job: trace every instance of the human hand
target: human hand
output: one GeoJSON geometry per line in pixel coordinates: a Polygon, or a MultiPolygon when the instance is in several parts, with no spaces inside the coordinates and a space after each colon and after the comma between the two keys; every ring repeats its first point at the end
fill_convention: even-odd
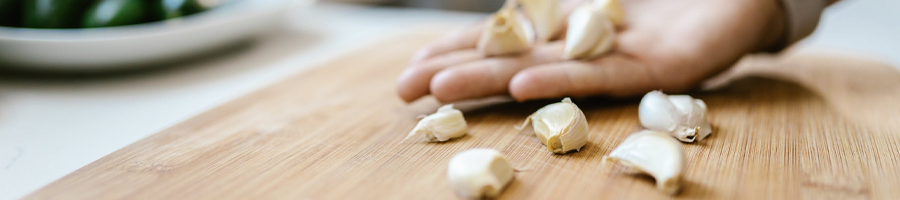
{"type": "MultiPolygon", "coordinates": [[[[531,51],[511,56],[485,57],[476,51],[475,47],[483,26],[478,25],[461,30],[419,50],[399,79],[398,88],[399,96],[409,102],[430,94],[440,101],[445,102],[507,94],[519,101],[568,96],[595,96],[626,97],[643,94],[651,90],[663,90],[670,93],[684,92],[693,88],[704,80],[725,70],[739,60],[743,55],[769,48],[780,43],[785,32],[783,13],[776,0],[620,0],[626,15],[625,26],[618,29],[617,45],[612,52],[592,60],[562,60],[564,41],[558,40],[535,45],[531,51]]],[[[565,2],[575,5],[581,2],[565,2]]]]}

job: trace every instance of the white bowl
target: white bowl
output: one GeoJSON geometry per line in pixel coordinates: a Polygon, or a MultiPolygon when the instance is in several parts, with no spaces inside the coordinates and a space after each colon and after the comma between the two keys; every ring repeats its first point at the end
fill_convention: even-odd
{"type": "Polygon", "coordinates": [[[284,18],[286,11],[295,6],[312,4],[313,0],[241,0],[224,6],[193,15],[177,19],[117,27],[85,29],[39,29],[0,27],[0,66],[20,69],[66,71],[87,71],[123,69],[182,58],[229,45],[257,36],[261,33],[280,24],[284,18]]]}

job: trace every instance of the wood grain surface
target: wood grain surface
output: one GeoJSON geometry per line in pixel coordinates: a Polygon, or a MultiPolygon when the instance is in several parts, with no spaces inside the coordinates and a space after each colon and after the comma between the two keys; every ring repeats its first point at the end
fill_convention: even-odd
{"type": "Polygon", "coordinates": [[[637,99],[614,100],[599,98],[579,99],[575,101],[585,112],[590,125],[589,143],[579,152],[560,155],[548,153],[530,129],[514,130],[528,115],[552,100],[521,103],[508,102],[466,110],[465,115],[470,127],[468,136],[445,143],[409,142],[399,143],[417,122],[416,116],[433,112],[440,106],[433,98],[405,105],[395,94],[395,80],[414,50],[436,37],[433,33],[402,35],[245,96],[139,141],[100,159],[31,194],[25,199],[456,199],[446,179],[446,164],[454,153],[477,147],[494,148],[506,154],[513,165],[521,170],[500,199],[654,199],[667,198],[740,199],[888,199],[900,197],[900,76],[890,65],[861,56],[805,49],[794,50],[781,57],[756,56],[745,59],[732,71],[710,83],[710,89],[691,94],[708,103],[710,120],[714,127],[712,135],[701,142],[685,145],[688,162],[682,192],[674,197],[656,191],[652,177],[632,173],[623,167],[601,162],[601,158],[608,153],[630,133],[639,129],[637,99]]]}

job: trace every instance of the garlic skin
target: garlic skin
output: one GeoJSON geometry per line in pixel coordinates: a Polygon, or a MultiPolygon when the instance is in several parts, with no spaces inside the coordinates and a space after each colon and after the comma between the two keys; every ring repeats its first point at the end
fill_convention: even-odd
{"type": "Polygon", "coordinates": [[[591,3],[595,10],[602,13],[617,27],[623,26],[625,19],[624,10],[621,5],[617,0],[595,0],[591,3]]]}
{"type": "Polygon", "coordinates": [[[437,112],[422,118],[414,128],[403,141],[419,135],[424,135],[429,142],[443,142],[466,135],[467,129],[467,124],[461,111],[454,109],[452,103],[439,108],[437,112]]]}
{"type": "Polygon", "coordinates": [[[499,195],[511,181],[514,177],[514,170],[509,163],[504,155],[493,149],[476,148],[467,150],[459,153],[452,157],[448,165],[448,170],[447,174],[449,178],[450,184],[456,194],[464,198],[476,199],[479,198],[491,198],[499,195]]]}
{"type": "Polygon", "coordinates": [[[687,95],[667,95],[658,91],[651,91],[643,97],[639,106],[639,118],[642,126],[649,129],[668,133],[682,142],[690,142],[699,141],[708,136],[711,132],[711,127],[706,118],[706,114],[707,110],[706,105],[702,100],[693,98],[687,95]]]}
{"type": "Polygon", "coordinates": [[[548,105],[540,109],[528,117],[523,125],[516,129],[521,129],[530,122],[534,129],[536,135],[547,148],[548,151],[558,154],[563,154],[573,150],[579,151],[586,143],[588,130],[588,125],[584,113],[572,102],[570,98],[564,98],[561,102],[548,105]]]}
{"type": "Polygon", "coordinates": [[[499,11],[491,16],[487,22],[477,44],[477,50],[485,56],[499,56],[520,53],[530,49],[535,40],[534,31],[528,21],[519,18],[525,18],[516,13],[515,3],[507,3],[507,5],[499,11]]]}
{"type": "Polygon", "coordinates": [[[563,58],[567,60],[580,59],[592,59],[609,52],[613,49],[616,39],[615,29],[613,24],[607,16],[593,5],[587,4],[579,7],[575,9],[568,19],[568,26],[566,34],[565,48],[563,58]]]}
{"type": "Polygon", "coordinates": [[[682,143],[674,139],[665,133],[651,130],[643,130],[630,135],[608,155],[603,158],[603,162],[609,162],[621,164],[648,174],[652,176],[656,181],[657,189],[668,194],[673,195],[677,193],[680,188],[681,177],[685,166],[685,157],[682,143]]]}
{"type": "Polygon", "coordinates": [[[562,15],[561,10],[561,6],[558,0],[517,0],[521,5],[526,15],[533,25],[537,37],[537,41],[546,42],[556,33],[561,24],[562,15]]]}

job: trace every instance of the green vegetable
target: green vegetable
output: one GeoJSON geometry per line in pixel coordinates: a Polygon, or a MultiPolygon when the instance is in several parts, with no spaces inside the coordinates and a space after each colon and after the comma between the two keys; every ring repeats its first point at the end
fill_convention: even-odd
{"type": "Polygon", "coordinates": [[[154,16],[156,19],[163,20],[181,17],[200,12],[204,11],[206,9],[196,0],[154,0],[154,16]]]}
{"type": "Polygon", "coordinates": [[[94,0],[24,0],[22,8],[24,8],[22,20],[22,24],[24,27],[35,28],[75,28],[79,27],[79,20],[83,16],[85,8],[91,4],[94,0]]]}
{"type": "Polygon", "coordinates": [[[81,25],[84,28],[106,27],[127,25],[145,22],[148,21],[148,13],[146,10],[147,6],[143,0],[102,0],[89,7],[83,18],[81,25]]]}

